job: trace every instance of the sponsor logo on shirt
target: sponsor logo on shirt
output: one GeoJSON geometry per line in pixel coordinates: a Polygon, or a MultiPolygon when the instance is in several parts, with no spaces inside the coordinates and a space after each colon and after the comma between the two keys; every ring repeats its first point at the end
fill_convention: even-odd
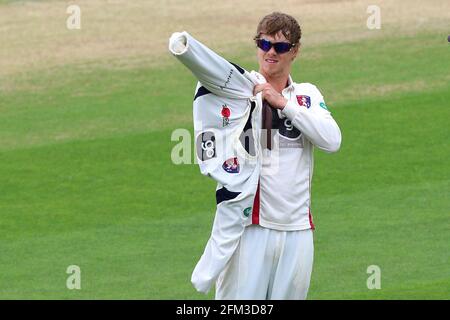
{"type": "Polygon", "coordinates": [[[301,133],[297,128],[293,126],[293,125],[290,119],[284,118],[285,119],[280,119],[280,121],[279,132],[281,136],[291,139],[297,139],[300,137],[301,133]]]}
{"type": "Polygon", "coordinates": [[[221,116],[222,114],[222,123],[223,127],[224,127],[228,126],[230,122],[229,118],[231,114],[231,112],[228,106],[225,104],[226,105],[222,105],[221,116]]]}
{"type": "Polygon", "coordinates": [[[213,132],[211,131],[204,131],[199,134],[197,138],[196,145],[197,155],[198,159],[204,161],[209,160],[216,157],[216,150],[215,137],[213,132]]]}
{"type": "Polygon", "coordinates": [[[248,217],[252,211],[252,207],[248,207],[244,209],[243,213],[245,217],[248,217]]]}
{"type": "Polygon", "coordinates": [[[311,104],[311,100],[309,96],[303,95],[297,95],[296,97],[299,105],[302,106],[307,107],[305,108],[310,108],[311,104]]]}
{"type": "Polygon", "coordinates": [[[280,118],[278,112],[275,111],[271,113],[273,118],[272,127],[273,129],[277,129],[279,133],[281,136],[290,140],[296,140],[300,138],[301,132],[292,124],[291,120],[288,119],[284,117],[280,118]]]}
{"type": "Polygon", "coordinates": [[[237,157],[234,157],[227,160],[223,163],[222,167],[226,172],[231,173],[239,173],[240,169],[240,168],[237,157]]]}
{"type": "Polygon", "coordinates": [[[319,104],[321,108],[322,108],[328,111],[328,109],[325,103],[324,102],[320,102],[320,104],[319,104]]]}
{"type": "Polygon", "coordinates": [[[224,88],[228,88],[227,87],[230,82],[233,75],[234,70],[232,69],[230,69],[230,70],[225,82],[224,82],[223,86],[220,86],[221,90],[224,90],[224,88]]]}

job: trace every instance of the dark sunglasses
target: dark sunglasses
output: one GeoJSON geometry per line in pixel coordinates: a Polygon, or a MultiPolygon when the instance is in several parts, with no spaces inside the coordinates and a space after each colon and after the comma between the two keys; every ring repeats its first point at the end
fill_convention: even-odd
{"type": "Polygon", "coordinates": [[[266,52],[268,52],[273,46],[276,52],[276,53],[281,54],[285,53],[291,50],[295,45],[287,42],[279,42],[273,43],[268,40],[264,39],[256,39],[256,41],[257,47],[266,52]]]}

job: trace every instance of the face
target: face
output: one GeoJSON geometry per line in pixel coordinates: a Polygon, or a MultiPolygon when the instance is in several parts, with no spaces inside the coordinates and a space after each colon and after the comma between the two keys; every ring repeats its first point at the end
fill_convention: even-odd
{"type": "MultiPolygon", "coordinates": [[[[267,52],[266,52],[259,48],[257,48],[257,57],[260,69],[260,73],[267,78],[267,77],[271,78],[279,76],[285,76],[290,74],[291,66],[293,61],[296,57],[299,49],[298,44],[289,51],[285,53],[277,53],[273,47],[267,52]]],[[[260,37],[261,38],[271,41],[272,43],[277,42],[289,42],[281,32],[279,32],[274,36],[267,35],[262,33],[260,37]]]]}

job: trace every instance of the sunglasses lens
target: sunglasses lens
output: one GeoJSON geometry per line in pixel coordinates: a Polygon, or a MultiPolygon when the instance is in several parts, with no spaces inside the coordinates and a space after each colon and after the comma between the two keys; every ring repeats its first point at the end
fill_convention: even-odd
{"type": "Polygon", "coordinates": [[[271,42],[264,39],[261,39],[257,41],[257,43],[258,47],[264,51],[267,52],[271,49],[272,45],[271,42]]]}
{"type": "Polygon", "coordinates": [[[280,42],[274,44],[275,51],[278,53],[285,53],[289,51],[291,49],[292,45],[290,43],[280,42]]]}

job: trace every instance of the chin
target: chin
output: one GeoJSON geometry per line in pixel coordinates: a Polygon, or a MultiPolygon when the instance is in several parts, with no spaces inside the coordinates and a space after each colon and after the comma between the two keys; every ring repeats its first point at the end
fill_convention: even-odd
{"type": "Polygon", "coordinates": [[[266,74],[270,76],[273,76],[279,73],[280,71],[279,69],[274,66],[268,66],[263,69],[266,74]]]}

